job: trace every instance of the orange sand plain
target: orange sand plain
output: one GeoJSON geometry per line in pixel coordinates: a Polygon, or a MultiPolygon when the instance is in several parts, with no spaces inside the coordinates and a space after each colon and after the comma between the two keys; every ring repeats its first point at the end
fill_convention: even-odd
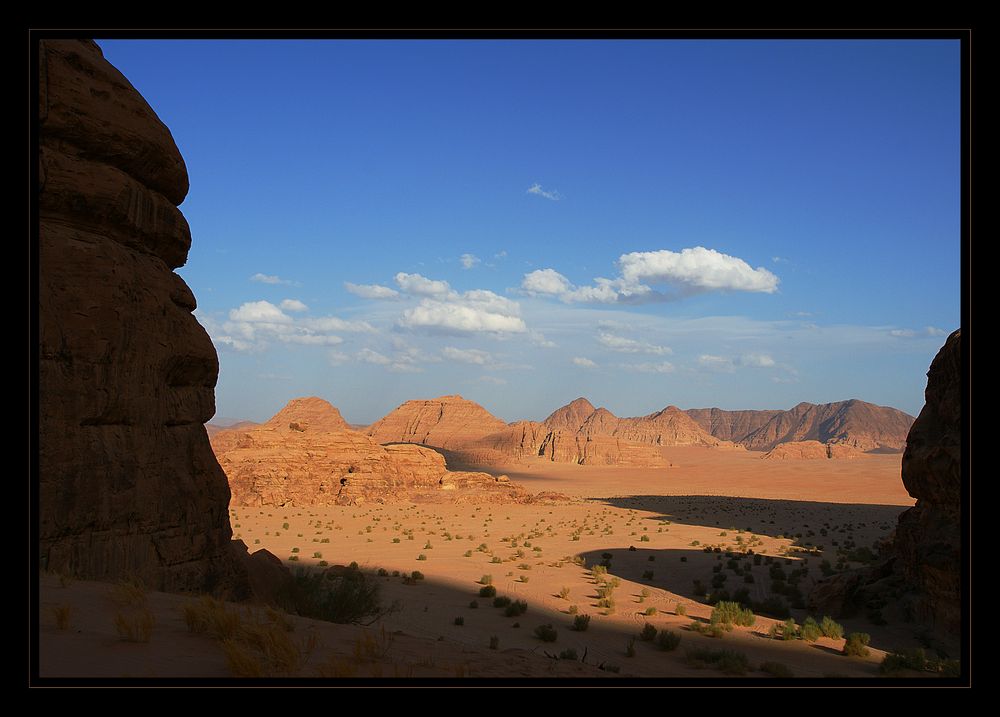
{"type": "MultiPolygon", "coordinates": [[[[737,549],[748,544],[791,569],[805,561],[810,570],[801,586],[804,594],[819,576],[822,557],[795,550],[799,547],[826,547],[825,557],[836,563],[834,540],[868,547],[891,532],[899,513],[914,502],[901,487],[899,455],[876,455],[850,460],[761,460],[759,453],[698,448],[665,449],[673,467],[661,469],[574,466],[534,460],[498,468],[533,492],[552,490],[571,496],[570,502],[547,505],[368,504],[352,507],[276,507],[231,509],[234,533],[253,550],[266,547],[293,569],[355,561],[365,570],[387,572],[380,580],[385,603],[398,602],[399,609],[366,631],[371,635],[385,628],[393,643],[381,659],[358,663],[350,657],[364,629],[295,618],[297,635],[316,634],[318,646],[300,672],[309,677],[333,658],[356,664],[354,676],[503,677],[610,676],[596,666],[618,666],[621,676],[703,678],[720,677],[718,671],[696,669],[685,662],[686,650],[697,647],[734,649],[750,657],[749,678],[766,678],[757,668],[764,661],[783,662],[797,677],[876,677],[884,651],[916,644],[904,627],[874,626],[863,618],[842,621],[846,632],[861,631],[873,635],[868,659],[838,655],[844,641],[777,641],[766,637],[773,620],[759,616],[753,628],[738,627],[718,640],[688,631],[692,618],[708,619],[711,608],[692,601],[694,579],[709,585],[720,554],[703,552],[706,545],[737,549]],[[598,607],[595,580],[573,557],[594,566],[611,553],[610,574],[619,578],[613,613],[598,607]],[[637,639],[633,658],[626,655],[626,646],[646,623],[681,634],[680,649],[668,653],[637,639]],[[489,574],[499,594],[528,602],[527,613],[511,619],[478,594],[482,577],[489,574]],[[541,624],[551,624],[559,633],[556,642],[542,642],[532,633],[541,624]],[[592,618],[585,632],[572,631],[572,606],[592,618]],[[426,578],[410,586],[392,572],[421,571],[426,578]],[[573,648],[586,664],[546,657],[573,648]],[[499,650],[488,649],[492,636],[499,638],[499,650]],[[687,616],[675,615],[678,603],[686,606],[687,616]]],[[[156,594],[157,625],[148,644],[120,642],[112,624],[115,607],[107,598],[110,586],[83,582],[60,588],[57,577],[43,580],[40,651],[43,675],[224,676],[228,670],[219,645],[187,632],[178,607],[190,598],[156,594]],[[59,605],[74,605],[70,630],[57,630],[52,609],[59,605]]],[[[727,588],[749,587],[755,600],[767,597],[768,565],[752,566],[753,584],[728,572],[727,588]]],[[[807,613],[792,611],[800,624],[807,613]]]]}

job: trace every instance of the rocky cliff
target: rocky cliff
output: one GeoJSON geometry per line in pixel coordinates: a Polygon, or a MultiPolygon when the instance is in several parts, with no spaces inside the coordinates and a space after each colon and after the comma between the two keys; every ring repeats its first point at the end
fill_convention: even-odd
{"type": "Polygon", "coordinates": [[[957,330],[950,336],[931,364],[925,395],[925,405],[910,429],[902,462],[902,480],[908,492],[917,499],[917,504],[900,515],[893,539],[881,550],[881,561],[872,568],[848,572],[818,584],[809,599],[814,610],[848,615],[867,608],[891,612],[894,616],[928,626],[953,650],[959,638],[961,626],[961,569],[962,444],[961,337],[957,330]]]}
{"type": "Polygon", "coordinates": [[[769,450],[780,443],[809,440],[847,445],[862,451],[879,450],[901,451],[905,445],[907,433],[913,422],[913,417],[898,410],[854,399],[846,401],[817,405],[804,402],[787,411],[777,414],[761,427],[738,442],[752,450],[769,450]]]}
{"type": "Polygon", "coordinates": [[[715,408],[685,410],[686,414],[697,422],[702,429],[719,439],[725,441],[739,442],[746,438],[752,432],[760,428],[777,415],[784,412],[780,410],[738,410],[732,411],[715,408]]]}
{"type": "Polygon", "coordinates": [[[587,399],[581,397],[558,409],[548,416],[543,422],[545,426],[552,430],[560,430],[572,432],[576,432],[596,409],[587,399]]]}
{"type": "Polygon", "coordinates": [[[185,263],[192,236],[178,207],[189,189],[185,165],[168,129],[124,76],[108,63],[94,41],[46,40],[39,43],[38,267],[39,383],[39,543],[42,566],[92,579],[114,579],[130,573],[142,577],[150,587],[166,590],[204,590],[228,583],[236,595],[245,579],[230,553],[229,488],[212,453],[203,423],[213,416],[218,363],[212,341],[192,315],[196,297],[173,270],[185,263]]]}
{"type": "Polygon", "coordinates": [[[383,503],[398,500],[456,500],[462,502],[501,500],[508,502],[525,502],[530,498],[523,488],[510,483],[505,477],[496,478],[486,473],[449,471],[442,454],[423,446],[403,443],[380,445],[367,435],[347,428],[336,408],[318,398],[294,399],[269,421],[258,426],[221,432],[212,437],[212,445],[231,485],[233,505],[248,506],[356,505],[367,502],[383,503]]]}
{"type": "Polygon", "coordinates": [[[409,400],[369,427],[367,434],[378,443],[390,443],[395,442],[416,443],[449,449],[459,448],[475,440],[506,428],[506,423],[491,414],[478,404],[455,395],[428,400],[409,400]]]}
{"type": "Polygon", "coordinates": [[[803,459],[845,459],[864,457],[865,453],[848,445],[836,444],[824,444],[817,441],[796,441],[779,444],[759,457],[763,459],[768,460],[803,459]]]}

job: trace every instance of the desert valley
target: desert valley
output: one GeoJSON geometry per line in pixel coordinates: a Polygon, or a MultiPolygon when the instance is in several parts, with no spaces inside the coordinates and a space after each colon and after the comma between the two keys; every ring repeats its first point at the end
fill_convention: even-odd
{"type": "MultiPolygon", "coordinates": [[[[39,414],[33,664],[39,683],[282,680],[322,685],[427,682],[625,681],[629,684],[732,680],[792,684],[908,678],[952,685],[963,674],[962,519],[962,331],[939,338],[919,416],[854,398],[766,410],[678,409],[670,392],[648,388],[662,410],[626,418],[585,398],[594,386],[582,383],[532,420],[504,421],[486,404],[458,396],[398,395],[398,407],[369,424],[341,412],[336,384],[321,396],[292,396],[269,420],[214,423],[219,339],[195,320],[195,295],[175,271],[186,262],[192,236],[179,206],[188,192],[187,169],[165,124],[92,40],[39,41],[39,244],[40,257],[39,414]]],[[[610,347],[665,357],[668,347],[601,334],[610,347]]],[[[424,281],[423,317],[459,294],[424,281]]],[[[368,350],[368,364],[415,372],[413,347],[397,362],[368,350]]],[[[785,370],[769,356],[744,354],[731,368],[785,370]]],[[[443,349],[481,366],[495,361],[482,350],[443,349]]],[[[470,290],[462,300],[507,307],[511,300],[470,290]]],[[[270,312],[267,326],[290,327],[290,315],[270,312]]],[[[639,370],[661,377],[676,369],[662,362],[639,370]]],[[[360,320],[342,331],[375,332],[360,320]]],[[[571,359],[580,370],[597,366],[587,358],[571,359]]],[[[318,343],[317,334],[302,333],[298,344],[318,343]]]]}

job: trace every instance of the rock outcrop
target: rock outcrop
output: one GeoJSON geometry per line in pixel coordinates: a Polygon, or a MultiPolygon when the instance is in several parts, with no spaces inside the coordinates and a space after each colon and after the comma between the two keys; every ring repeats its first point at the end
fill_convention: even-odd
{"type": "Polygon", "coordinates": [[[819,583],[810,595],[810,608],[846,616],[864,609],[890,610],[901,618],[927,626],[951,649],[958,643],[961,626],[961,555],[962,450],[961,335],[958,330],[950,336],[931,364],[925,395],[926,403],[909,432],[902,462],[902,480],[908,492],[917,499],[916,505],[901,514],[892,540],[880,550],[881,562],[871,568],[848,572],[819,583]]]}
{"type": "Polygon", "coordinates": [[[737,410],[733,411],[715,408],[685,410],[686,414],[696,421],[701,428],[713,436],[723,441],[740,442],[783,411],[779,410],[737,410]]]}
{"type": "Polygon", "coordinates": [[[423,444],[448,449],[460,448],[478,439],[506,428],[506,423],[491,414],[478,404],[456,395],[451,395],[429,400],[411,400],[403,404],[369,427],[367,434],[380,444],[398,442],[423,444]]]}
{"type": "Polygon", "coordinates": [[[222,432],[213,436],[212,445],[229,481],[232,491],[232,504],[242,506],[290,506],[353,505],[369,502],[383,503],[398,500],[456,500],[460,502],[495,500],[526,503],[529,494],[503,476],[497,477],[478,472],[448,471],[444,456],[431,448],[407,443],[380,445],[367,435],[348,428],[335,408],[320,398],[294,399],[268,422],[248,429],[222,432]]]}
{"type": "Polygon", "coordinates": [[[152,588],[164,590],[206,590],[227,585],[235,597],[246,587],[246,572],[231,555],[227,481],[213,456],[203,423],[213,416],[218,359],[208,335],[193,316],[195,296],[173,269],[184,265],[191,242],[188,225],[178,208],[189,188],[186,168],[169,131],[127,79],[103,58],[100,48],[90,40],[44,40],[39,43],[38,277],[39,365],[39,545],[42,567],[102,581],[137,574],[152,588]]]}
{"type": "Polygon", "coordinates": [[[779,444],[762,455],[760,459],[773,460],[831,459],[847,459],[863,457],[867,454],[851,446],[840,444],[824,444],[817,441],[796,441],[779,444]]]}
{"type": "Polygon", "coordinates": [[[854,399],[846,401],[818,405],[803,402],[791,409],[775,415],[763,425],[738,442],[751,450],[769,450],[781,443],[812,440],[822,443],[842,444],[864,451],[880,450],[901,451],[906,443],[906,437],[914,419],[904,412],[888,407],[884,407],[854,399]]]}
{"type": "Polygon", "coordinates": [[[558,409],[548,416],[543,422],[545,426],[552,430],[560,430],[575,433],[582,426],[589,416],[595,412],[596,408],[586,399],[581,397],[558,409]]]}
{"type": "Polygon", "coordinates": [[[960,584],[961,574],[961,541],[962,449],[961,334],[958,330],[950,336],[931,364],[925,395],[925,404],[909,433],[902,463],[902,480],[909,494],[917,499],[916,505],[900,515],[892,550],[896,557],[896,567],[910,591],[911,610],[916,620],[930,623],[952,634],[958,634],[961,620],[960,584]]]}

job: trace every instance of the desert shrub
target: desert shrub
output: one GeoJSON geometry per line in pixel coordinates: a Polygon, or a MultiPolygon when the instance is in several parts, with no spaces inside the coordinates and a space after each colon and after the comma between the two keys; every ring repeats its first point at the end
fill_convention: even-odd
{"type": "Polygon", "coordinates": [[[149,642],[156,618],[148,607],[133,607],[115,613],[114,624],[120,638],[125,641],[145,643],[149,642]]]}
{"type": "Polygon", "coordinates": [[[487,584],[480,588],[479,592],[479,596],[484,598],[488,598],[495,597],[497,593],[496,589],[493,585],[487,584]]]}
{"type": "Polygon", "coordinates": [[[490,562],[493,563],[502,563],[502,559],[498,556],[493,556],[490,562]]]}
{"type": "Polygon", "coordinates": [[[557,630],[550,624],[544,624],[536,627],[534,631],[535,636],[541,640],[547,642],[554,642],[557,638],[557,630]]]}
{"type": "Polygon", "coordinates": [[[590,624],[591,616],[586,614],[581,615],[575,615],[571,630],[582,632],[587,630],[590,624]]]}
{"type": "Polygon", "coordinates": [[[863,657],[868,656],[870,652],[867,646],[870,641],[870,636],[866,633],[855,632],[848,635],[843,649],[843,654],[849,656],[856,656],[863,657]]]}
{"type": "Polygon", "coordinates": [[[785,664],[773,661],[768,661],[761,664],[760,670],[777,678],[791,678],[795,675],[785,664]]]}
{"type": "Polygon", "coordinates": [[[498,608],[506,607],[511,604],[511,599],[506,596],[499,596],[494,598],[493,603],[493,607],[498,608]]]}
{"type": "Polygon", "coordinates": [[[675,615],[682,616],[686,615],[686,605],[679,603],[675,608],[675,615]]]}
{"type": "Polygon", "coordinates": [[[68,605],[61,605],[52,607],[52,612],[57,629],[61,631],[68,630],[72,611],[72,606],[68,605]]]}
{"type": "Polygon", "coordinates": [[[636,652],[635,645],[636,637],[632,637],[626,645],[626,656],[631,658],[635,656],[636,652]]]}
{"type": "Polygon", "coordinates": [[[339,623],[369,624],[393,611],[397,606],[382,606],[379,583],[370,579],[356,567],[335,575],[331,573],[298,575],[277,595],[278,604],[289,613],[339,623]]]}
{"type": "Polygon", "coordinates": [[[649,536],[647,535],[642,535],[640,538],[640,542],[649,542],[650,540],[649,536]]]}
{"type": "Polygon", "coordinates": [[[657,608],[652,606],[648,607],[647,607],[644,613],[647,616],[652,616],[657,614],[657,608]]]}
{"type": "Polygon", "coordinates": [[[471,550],[467,550],[462,556],[468,558],[472,556],[472,552],[471,550]]]}
{"type": "Polygon", "coordinates": [[[927,670],[928,662],[925,651],[921,648],[915,648],[887,654],[884,658],[880,666],[880,671],[884,674],[891,674],[903,669],[922,671],[927,670]]]}
{"type": "Polygon", "coordinates": [[[802,639],[808,642],[814,642],[823,634],[819,625],[812,617],[807,617],[799,630],[799,634],[802,639]]]}
{"type": "Polygon", "coordinates": [[[788,641],[798,638],[798,627],[794,618],[789,617],[782,626],[782,636],[783,640],[788,641]]]}
{"type": "Polygon", "coordinates": [[[665,651],[673,651],[678,647],[681,641],[681,635],[673,631],[667,630],[661,630],[657,636],[656,643],[660,650],[665,651]]]}
{"type": "Polygon", "coordinates": [[[652,580],[654,576],[654,571],[650,570],[645,570],[642,575],[642,578],[646,580],[652,580]]]}
{"type": "Polygon", "coordinates": [[[789,608],[786,602],[781,598],[777,596],[771,596],[762,602],[754,602],[752,608],[755,613],[763,614],[773,618],[784,619],[790,616],[789,608]]]}
{"type": "Polygon", "coordinates": [[[471,600],[469,604],[469,608],[472,609],[478,609],[479,605],[478,601],[476,600],[471,600]]]}
{"type": "Polygon", "coordinates": [[[705,648],[688,649],[687,656],[688,663],[697,668],[702,669],[708,667],[712,667],[726,674],[737,675],[744,675],[750,668],[749,660],[745,654],[730,650],[716,650],[705,648]]]}
{"type": "Polygon", "coordinates": [[[687,562],[687,557],[685,556],[681,556],[680,558],[680,562],[687,562]]]}
{"type": "Polygon", "coordinates": [[[591,570],[592,576],[596,578],[597,576],[602,575],[607,575],[607,567],[603,565],[595,565],[591,570]]]}
{"type": "Polygon", "coordinates": [[[598,669],[609,672],[616,673],[614,674],[620,673],[620,666],[608,663],[602,663],[598,665],[598,669]]]}
{"type": "Polygon", "coordinates": [[[515,600],[506,606],[504,615],[508,617],[515,617],[525,613],[527,608],[527,604],[525,601],[515,600]]]}
{"type": "Polygon", "coordinates": [[[396,537],[392,538],[392,543],[397,544],[395,543],[400,543],[401,541],[399,537],[396,537]]]}
{"type": "Polygon", "coordinates": [[[454,625],[459,626],[464,626],[464,617],[459,616],[454,618],[454,625]]]}
{"type": "Polygon", "coordinates": [[[820,624],[821,633],[825,636],[834,639],[841,639],[843,636],[843,629],[841,625],[833,620],[830,616],[824,616],[820,624]]]}
{"type": "Polygon", "coordinates": [[[574,661],[578,659],[577,652],[575,648],[568,648],[561,651],[558,656],[560,660],[572,660],[574,661]]]}
{"type": "Polygon", "coordinates": [[[559,593],[559,597],[563,599],[567,599],[569,594],[570,594],[570,588],[564,586],[560,589],[559,593]]]}
{"type": "Polygon", "coordinates": [[[645,623],[639,634],[639,638],[643,641],[651,641],[657,636],[657,628],[649,623],[645,623]]]}
{"type": "MultiPolygon", "coordinates": [[[[703,623],[697,620],[693,620],[689,625],[689,630],[708,637],[717,638],[722,638],[726,630],[722,624],[716,623],[703,623]]],[[[728,628],[732,629],[730,624],[728,628]]]]}
{"type": "Polygon", "coordinates": [[[489,642],[489,649],[493,650],[497,650],[499,646],[499,637],[494,635],[490,637],[489,642]]]}
{"type": "Polygon", "coordinates": [[[412,571],[411,576],[413,580],[420,580],[425,579],[425,577],[423,573],[419,571],[416,570],[412,571]]]}
{"type": "Polygon", "coordinates": [[[710,622],[715,623],[732,624],[749,627],[754,625],[756,621],[755,617],[752,611],[744,608],[737,602],[718,602],[714,608],[711,615],[710,622]]]}
{"type": "Polygon", "coordinates": [[[574,615],[578,613],[578,606],[575,604],[569,606],[567,610],[568,614],[574,615]]]}

